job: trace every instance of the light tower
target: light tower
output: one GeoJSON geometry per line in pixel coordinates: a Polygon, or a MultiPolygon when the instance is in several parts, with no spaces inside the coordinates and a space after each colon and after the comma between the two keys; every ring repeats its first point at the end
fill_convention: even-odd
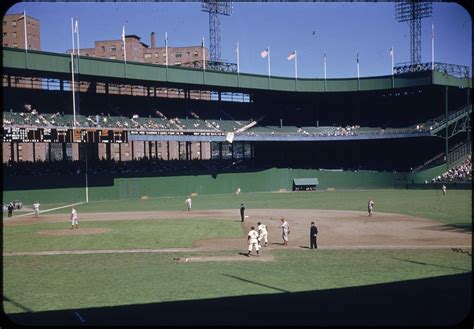
{"type": "Polygon", "coordinates": [[[220,20],[219,15],[224,15],[229,16],[232,12],[233,7],[232,2],[227,2],[211,0],[203,0],[202,7],[202,11],[209,12],[209,38],[210,60],[216,62],[220,62],[221,58],[220,35],[220,20]]]}
{"type": "Polygon", "coordinates": [[[400,22],[408,21],[410,25],[410,45],[411,55],[410,59],[412,65],[421,63],[421,19],[423,18],[430,17],[432,13],[432,2],[424,2],[417,0],[410,0],[408,1],[400,1],[396,3],[395,11],[396,19],[400,22]]]}

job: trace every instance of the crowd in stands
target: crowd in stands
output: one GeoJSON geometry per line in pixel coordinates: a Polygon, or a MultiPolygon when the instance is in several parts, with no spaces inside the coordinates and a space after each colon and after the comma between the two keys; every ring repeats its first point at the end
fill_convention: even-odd
{"type": "MultiPolygon", "coordinates": [[[[146,157],[138,160],[125,161],[105,160],[88,161],[88,174],[95,175],[105,175],[103,174],[122,175],[152,174],[169,175],[173,175],[183,173],[205,173],[210,174],[228,171],[234,172],[248,169],[250,163],[246,160],[193,160],[171,160],[149,159],[146,157]]],[[[86,169],[86,165],[84,161],[79,161],[61,160],[63,161],[11,162],[3,164],[3,174],[6,176],[28,176],[57,175],[77,175],[84,174],[86,169]]]]}
{"type": "Polygon", "coordinates": [[[472,163],[470,155],[463,163],[457,166],[452,168],[448,171],[436,177],[431,180],[432,183],[443,183],[466,182],[472,182],[472,163]]]}

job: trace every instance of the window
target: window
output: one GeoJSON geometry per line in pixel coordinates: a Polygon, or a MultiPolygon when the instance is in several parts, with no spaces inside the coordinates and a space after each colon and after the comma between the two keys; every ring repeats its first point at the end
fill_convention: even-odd
{"type": "Polygon", "coordinates": [[[198,52],[196,51],[194,51],[194,57],[197,57],[198,56],[198,52]]]}
{"type": "Polygon", "coordinates": [[[111,51],[115,52],[116,50],[116,46],[114,45],[112,45],[110,49],[111,51]]]}
{"type": "Polygon", "coordinates": [[[17,22],[16,21],[12,21],[12,27],[16,27],[17,26],[17,22]]]}
{"type": "Polygon", "coordinates": [[[159,54],[157,53],[155,53],[155,58],[158,58],[159,56],[159,54]]]}
{"type": "Polygon", "coordinates": [[[182,56],[182,54],[180,53],[176,53],[175,56],[175,58],[181,58],[182,56]]]}
{"type": "Polygon", "coordinates": [[[181,62],[175,62],[175,65],[181,65],[181,62]]]}
{"type": "Polygon", "coordinates": [[[36,27],[34,23],[33,22],[32,26],[34,29],[36,27]]]}
{"type": "Polygon", "coordinates": [[[116,59],[116,56],[114,55],[112,55],[108,58],[111,59],[116,59]]]}
{"type": "Polygon", "coordinates": [[[144,56],[145,59],[148,59],[152,57],[152,54],[146,53],[144,56]]]}
{"type": "Polygon", "coordinates": [[[15,38],[17,37],[17,33],[16,32],[12,32],[12,37],[15,38]]]}
{"type": "Polygon", "coordinates": [[[6,37],[7,36],[7,32],[3,32],[3,36],[6,37]]]}
{"type": "Polygon", "coordinates": [[[18,48],[18,46],[15,42],[13,45],[13,48],[18,48]]]}
{"type": "Polygon", "coordinates": [[[105,46],[101,46],[102,53],[103,52],[105,52],[105,46]]]}

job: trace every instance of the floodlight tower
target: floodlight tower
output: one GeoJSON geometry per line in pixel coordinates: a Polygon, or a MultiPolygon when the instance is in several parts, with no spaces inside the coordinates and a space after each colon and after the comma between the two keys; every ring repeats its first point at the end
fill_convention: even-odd
{"type": "Polygon", "coordinates": [[[210,60],[216,62],[220,61],[221,57],[220,36],[220,20],[219,15],[224,15],[229,16],[232,12],[233,7],[232,2],[227,2],[211,0],[203,0],[202,7],[202,11],[209,12],[209,38],[210,60]]]}
{"type": "Polygon", "coordinates": [[[421,63],[421,19],[423,18],[430,17],[432,13],[432,2],[424,2],[417,0],[410,0],[408,1],[397,1],[395,9],[396,19],[400,22],[408,21],[410,25],[410,36],[411,64],[417,64],[421,63]]]}

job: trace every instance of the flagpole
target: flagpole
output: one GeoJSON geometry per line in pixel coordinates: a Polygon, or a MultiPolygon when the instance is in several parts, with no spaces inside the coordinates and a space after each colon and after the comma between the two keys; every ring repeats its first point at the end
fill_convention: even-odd
{"type": "Polygon", "coordinates": [[[392,88],[394,88],[394,48],[392,45],[391,52],[391,59],[392,75],[392,88]]]}
{"type": "Polygon", "coordinates": [[[167,32],[165,32],[165,55],[166,53],[165,62],[167,68],[168,66],[168,39],[167,32]]]}
{"type": "Polygon", "coordinates": [[[203,68],[204,72],[206,70],[205,59],[205,40],[203,35],[202,39],[203,57],[203,68]]]}
{"type": "Polygon", "coordinates": [[[25,42],[24,40],[25,48],[25,52],[29,51],[28,50],[27,41],[27,22],[26,11],[25,9],[23,14],[24,18],[24,32],[25,42]]]}
{"type": "Polygon", "coordinates": [[[75,91],[74,70],[74,51],[75,47],[74,38],[74,20],[75,19],[71,18],[71,22],[72,42],[71,63],[72,87],[72,91],[73,111],[73,140],[75,140],[76,119],[75,102],[75,91]]]}
{"type": "Polygon", "coordinates": [[[295,78],[297,81],[297,53],[295,49],[295,78]]]}
{"type": "Polygon", "coordinates": [[[326,67],[326,50],[324,53],[324,82],[325,92],[326,90],[326,82],[327,76],[326,72],[327,74],[326,67]]]}
{"type": "Polygon", "coordinates": [[[237,73],[238,75],[240,71],[239,66],[239,42],[237,42],[237,49],[236,47],[237,51],[237,73]]]}
{"type": "Polygon", "coordinates": [[[126,49],[125,32],[125,25],[123,25],[122,35],[123,47],[123,51],[124,63],[125,65],[127,60],[126,57],[126,49]]]}
{"type": "Polygon", "coordinates": [[[268,46],[268,70],[269,80],[271,75],[270,66],[270,46],[268,46]]]}
{"type": "Polygon", "coordinates": [[[434,25],[432,22],[432,71],[434,71],[434,25]]]}
{"type": "Polygon", "coordinates": [[[79,59],[80,54],[79,37],[79,30],[78,21],[76,17],[75,25],[76,29],[77,43],[77,55],[79,59]]]}

